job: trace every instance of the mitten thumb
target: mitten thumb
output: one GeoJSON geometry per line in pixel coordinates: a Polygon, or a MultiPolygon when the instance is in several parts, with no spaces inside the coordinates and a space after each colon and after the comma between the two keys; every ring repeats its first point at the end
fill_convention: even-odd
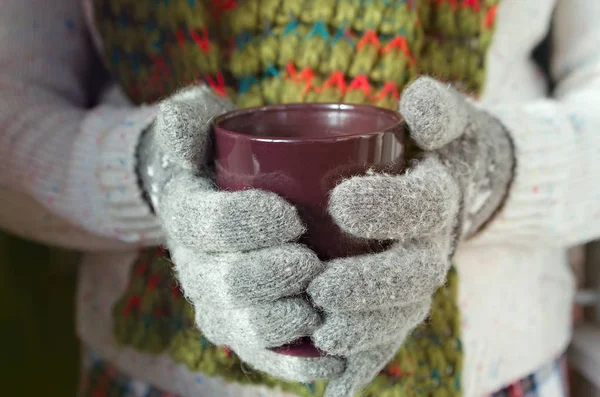
{"type": "Polygon", "coordinates": [[[213,119],[222,114],[235,109],[235,105],[226,99],[219,97],[206,85],[188,87],[159,104],[159,109],[154,128],[156,142],[165,154],[173,161],[183,168],[190,169],[206,165],[210,160],[211,149],[210,140],[210,125],[213,119]]]}
{"type": "Polygon", "coordinates": [[[463,134],[469,122],[470,105],[461,94],[451,87],[428,77],[421,77],[406,88],[402,94],[400,105],[400,111],[409,128],[411,137],[420,148],[427,151],[440,149],[463,134]]]}

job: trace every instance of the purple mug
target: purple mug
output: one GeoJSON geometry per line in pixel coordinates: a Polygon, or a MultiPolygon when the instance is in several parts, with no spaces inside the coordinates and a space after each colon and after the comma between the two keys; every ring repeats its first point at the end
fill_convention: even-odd
{"type": "MultiPolygon", "coordinates": [[[[223,190],[236,191],[253,188],[275,192],[297,207],[300,215],[307,227],[307,232],[301,241],[316,252],[321,259],[325,260],[380,251],[387,245],[381,242],[356,238],[345,233],[338,228],[327,211],[329,193],[340,181],[352,176],[363,175],[368,171],[396,174],[403,170],[406,157],[406,128],[399,113],[366,105],[336,104],[290,104],[237,110],[218,117],[214,122],[215,164],[217,186],[223,190]]],[[[321,355],[307,340],[274,350],[283,354],[312,357],[321,355]]]]}

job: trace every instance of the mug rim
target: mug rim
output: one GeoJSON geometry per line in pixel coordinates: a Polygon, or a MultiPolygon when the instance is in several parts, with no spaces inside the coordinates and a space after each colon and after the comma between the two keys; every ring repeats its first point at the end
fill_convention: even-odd
{"type": "Polygon", "coordinates": [[[293,143],[314,142],[336,142],[360,138],[361,137],[368,137],[379,134],[394,132],[400,130],[404,130],[404,120],[400,113],[396,111],[371,105],[365,104],[329,103],[293,103],[285,104],[267,105],[237,109],[223,114],[215,118],[212,123],[215,133],[223,134],[232,138],[241,138],[258,142],[265,142],[282,143],[289,142],[293,143]],[[245,115],[249,113],[262,112],[272,112],[292,109],[311,109],[323,111],[325,110],[358,111],[373,113],[383,113],[396,118],[396,122],[381,130],[362,132],[354,134],[336,135],[321,137],[282,137],[263,135],[252,135],[230,130],[220,125],[227,120],[245,115]]]}

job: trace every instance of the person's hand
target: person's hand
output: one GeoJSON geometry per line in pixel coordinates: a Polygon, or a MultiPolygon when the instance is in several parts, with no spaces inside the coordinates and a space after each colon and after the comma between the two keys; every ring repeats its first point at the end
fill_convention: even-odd
{"type": "Polygon", "coordinates": [[[374,175],[350,178],[338,185],[331,194],[329,210],[338,225],[347,233],[363,238],[393,241],[392,248],[381,253],[334,260],[326,264],[325,270],[310,283],[308,292],[315,305],[324,311],[324,323],[312,334],[316,346],[328,353],[346,357],[347,365],[344,374],[329,384],[326,397],[351,396],[374,377],[393,356],[407,335],[426,318],[434,292],[445,282],[451,259],[457,244],[480,229],[498,209],[507,194],[515,162],[511,139],[503,126],[495,119],[450,87],[429,78],[420,78],[407,88],[402,95],[400,110],[410,130],[411,138],[424,153],[423,158],[413,164],[404,175],[374,175]]]}
{"type": "Polygon", "coordinates": [[[294,242],[305,230],[294,207],[275,194],[257,190],[234,192],[217,191],[212,178],[209,129],[212,118],[235,108],[232,104],[217,97],[207,87],[194,87],[181,92],[160,104],[156,121],[141,141],[139,171],[143,184],[157,215],[162,222],[178,280],[186,297],[195,308],[197,326],[212,343],[229,347],[244,361],[257,369],[278,377],[301,381],[336,377],[343,371],[343,361],[332,357],[314,359],[296,358],[273,353],[269,348],[283,345],[305,336],[310,336],[321,323],[320,315],[310,304],[300,297],[311,279],[323,270],[323,264],[312,251],[294,242]]]}

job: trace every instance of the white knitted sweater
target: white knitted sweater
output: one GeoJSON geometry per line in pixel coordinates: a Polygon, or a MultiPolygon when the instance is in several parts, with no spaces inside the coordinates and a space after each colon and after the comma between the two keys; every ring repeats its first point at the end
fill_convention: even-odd
{"type": "MultiPolygon", "coordinates": [[[[488,58],[486,85],[481,104],[497,115],[513,133],[517,149],[517,174],[507,204],[483,234],[461,247],[456,261],[460,268],[460,303],[463,315],[463,334],[466,358],[463,382],[466,397],[477,396],[500,387],[531,372],[564,350],[570,339],[570,315],[574,284],[566,262],[566,248],[600,237],[600,2],[589,0],[504,0],[499,8],[497,29],[488,58]],[[554,10],[554,54],[551,71],[558,85],[553,98],[547,98],[544,80],[530,59],[530,53],[549,28],[554,10]]],[[[78,332],[84,341],[128,373],[185,396],[222,396],[279,395],[223,384],[218,379],[197,383],[197,376],[163,356],[151,357],[114,347],[111,332],[111,308],[126,286],[129,269],[138,247],[160,243],[163,237],[159,224],[151,214],[136,183],[134,150],[140,132],[153,120],[154,108],[133,108],[115,88],[94,109],[87,108],[93,62],[99,62],[88,36],[90,26],[82,0],[2,0],[0,19],[0,227],[27,238],[89,252],[83,264],[79,298],[78,332]]]]}

